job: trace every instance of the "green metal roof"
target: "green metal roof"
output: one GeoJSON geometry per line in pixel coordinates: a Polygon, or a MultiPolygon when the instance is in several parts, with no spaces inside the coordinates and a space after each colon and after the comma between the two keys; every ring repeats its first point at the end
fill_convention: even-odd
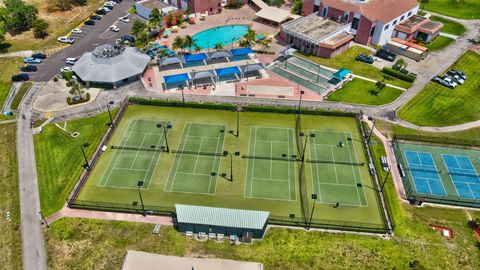
{"type": "Polygon", "coordinates": [[[178,223],[185,223],[206,225],[228,227],[254,229],[263,229],[270,213],[265,211],[244,210],[238,209],[221,208],[200,206],[176,204],[175,205],[178,223]]]}

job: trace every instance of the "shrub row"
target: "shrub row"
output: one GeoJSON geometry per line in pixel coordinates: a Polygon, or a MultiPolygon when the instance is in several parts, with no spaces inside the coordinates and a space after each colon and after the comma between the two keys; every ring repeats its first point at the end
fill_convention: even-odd
{"type": "Polygon", "coordinates": [[[146,105],[160,106],[171,107],[178,107],[201,108],[205,109],[228,110],[234,110],[235,106],[231,104],[225,103],[211,103],[205,102],[201,103],[191,102],[186,102],[184,103],[180,101],[158,100],[153,100],[142,98],[134,97],[130,97],[129,102],[133,104],[146,105]]]}
{"type": "Polygon", "coordinates": [[[86,93],[86,95],[84,99],[80,100],[75,100],[70,97],[67,97],[67,103],[70,105],[78,104],[88,102],[90,99],[90,94],[88,93],[86,93]]]}
{"type": "MultiPolygon", "coordinates": [[[[253,112],[268,112],[277,113],[290,114],[294,114],[298,113],[298,109],[291,107],[282,107],[266,106],[252,105],[248,105],[243,107],[244,111],[253,112]]],[[[332,116],[349,117],[356,117],[358,114],[351,112],[337,111],[315,110],[305,109],[301,109],[300,112],[301,114],[314,115],[332,116]]]]}
{"type": "Polygon", "coordinates": [[[383,73],[387,74],[402,80],[409,82],[414,82],[416,78],[415,76],[403,73],[396,70],[392,68],[384,67],[382,70],[383,73]]]}

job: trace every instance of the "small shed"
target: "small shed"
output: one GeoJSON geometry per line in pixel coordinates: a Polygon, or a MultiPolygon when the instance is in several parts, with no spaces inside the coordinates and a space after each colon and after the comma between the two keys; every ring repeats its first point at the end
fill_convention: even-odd
{"type": "Polygon", "coordinates": [[[195,233],[203,232],[206,233],[212,233],[228,235],[235,235],[241,237],[245,237],[262,238],[267,227],[267,221],[269,216],[269,212],[263,211],[248,210],[212,207],[189,205],[177,204],[175,206],[176,210],[178,231],[182,232],[191,231],[195,233]]]}
{"type": "Polygon", "coordinates": [[[419,61],[425,58],[428,54],[428,48],[425,47],[414,43],[402,40],[398,38],[394,38],[386,43],[387,46],[389,50],[397,54],[410,58],[414,60],[419,61]]]}

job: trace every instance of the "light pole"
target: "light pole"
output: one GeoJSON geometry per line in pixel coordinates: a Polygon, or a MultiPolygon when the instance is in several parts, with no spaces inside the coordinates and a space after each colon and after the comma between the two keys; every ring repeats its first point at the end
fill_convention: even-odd
{"type": "Polygon", "coordinates": [[[89,143],[83,143],[85,144],[81,144],[80,147],[85,161],[84,168],[88,170],[90,170],[90,166],[84,150],[84,148],[85,148],[89,147],[89,143]]]}
{"type": "Polygon", "coordinates": [[[138,180],[137,185],[139,196],[141,203],[143,216],[147,216],[146,215],[143,199],[141,192],[141,187],[143,186],[144,182],[145,181],[139,181],[138,180]]]}
{"type": "Polygon", "coordinates": [[[387,172],[387,174],[384,179],[380,187],[380,190],[377,189],[367,185],[363,185],[362,183],[357,183],[356,186],[360,188],[362,187],[366,187],[378,192],[383,193],[384,187],[388,179],[389,173],[390,175],[391,170],[389,169],[387,172]]]}
{"type": "Polygon", "coordinates": [[[313,200],[313,204],[311,213],[308,226],[307,229],[308,230],[310,230],[311,225],[314,211],[315,210],[315,206],[317,198],[317,194],[313,193],[315,194],[311,194],[311,199],[313,200]]]}
{"type": "Polygon", "coordinates": [[[315,133],[308,134],[310,135],[308,136],[304,136],[306,135],[302,132],[300,132],[299,135],[301,137],[305,137],[304,145],[303,148],[301,156],[301,162],[303,163],[305,159],[305,155],[307,142],[309,137],[314,138],[315,138],[315,133]]]}
{"type": "MultiPolygon", "coordinates": [[[[304,93],[304,92],[302,89],[300,92],[299,102],[298,109],[298,113],[300,116],[301,107],[302,97],[304,93]]],[[[299,86],[300,85],[297,85],[298,89],[300,89],[299,86]]]]}
{"type": "Polygon", "coordinates": [[[114,128],[114,125],[111,113],[111,109],[109,104],[107,102],[107,108],[110,120],[110,124],[109,124],[111,128],[114,128]]]}
{"type": "Polygon", "coordinates": [[[236,125],[237,123],[236,128],[236,137],[239,137],[239,120],[240,112],[237,107],[237,121],[236,125]]]}
{"type": "Polygon", "coordinates": [[[368,146],[370,143],[371,137],[373,133],[373,131],[375,127],[376,122],[374,118],[372,117],[368,117],[369,122],[370,121],[373,121],[373,125],[371,129],[369,136],[368,134],[367,142],[368,146]]]}
{"type": "Polygon", "coordinates": [[[165,142],[166,148],[165,148],[167,153],[169,153],[169,148],[167,136],[167,129],[171,129],[172,127],[172,125],[170,124],[162,124],[160,123],[155,126],[158,128],[162,128],[163,126],[164,132],[163,131],[165,142]]]}
{"type": "Polygon", "coordinates": [[[179,87],[181,91],[182,97],[183,108],[184,106],[185,108],[185,102],[184,91],[184,87],[185,86],[181,85],[179,87]]]}
{"type": "Polygon", "coordinates": [[[43,215],[42,211],[39,211],[40,216],[44,224],[45,224],[48,229],[49,227],[49,225],[43,215]]]}
{"type": "Polygon", "coordinates": [[[230,156],[230,177],[229,181],[233,182],[233,156],[240,156],[240,152],[238,151],[231,153],[227,152],[229,151],[225,151],[223,152],[223,156],[231,155],[230,156]]]}

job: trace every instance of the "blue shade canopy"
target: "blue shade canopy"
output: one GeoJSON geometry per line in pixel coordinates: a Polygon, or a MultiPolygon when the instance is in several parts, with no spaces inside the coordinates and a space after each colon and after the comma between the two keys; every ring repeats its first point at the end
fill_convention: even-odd
{"type": "Polygon", "coordinates": [[[178,74],[174,75],[166,76],[163,77],[166,84],[178,82],[181,82],[189,80],[189,75],[186,73],[181,73],[183,74],[178,74]]]}
{"type": "Polygon", "coordinates": [[[202,61],[208,59],[207,55],[204,53],[201,53],[197,54],[185,55],[184,58],[187,63],[190,62],[202,61]]]}
{"type": "Polygon", "coordinates": [[[235,66],[233,67],[223,68],[219,69],[215,69],[216,72],[218,76],[224,76],[234,74],[240,74],[241,72],[239,68],[235,66]]]}
{"type": "Polygon", "coordinates": [[[231,54],[234,56],[249,55],[247,54],[253,53],[253,50],[250,48],[241,48],[237,49],[234,49],[230,50],[231,54]]]}
{"type": "Polygon", "coordinates": [[[345,77],[346,76],[351,73],[351,71],[345,68],[341,68],[341,69],[334,73],[332,76],[340,80],[343,80],[345,77]]]}

